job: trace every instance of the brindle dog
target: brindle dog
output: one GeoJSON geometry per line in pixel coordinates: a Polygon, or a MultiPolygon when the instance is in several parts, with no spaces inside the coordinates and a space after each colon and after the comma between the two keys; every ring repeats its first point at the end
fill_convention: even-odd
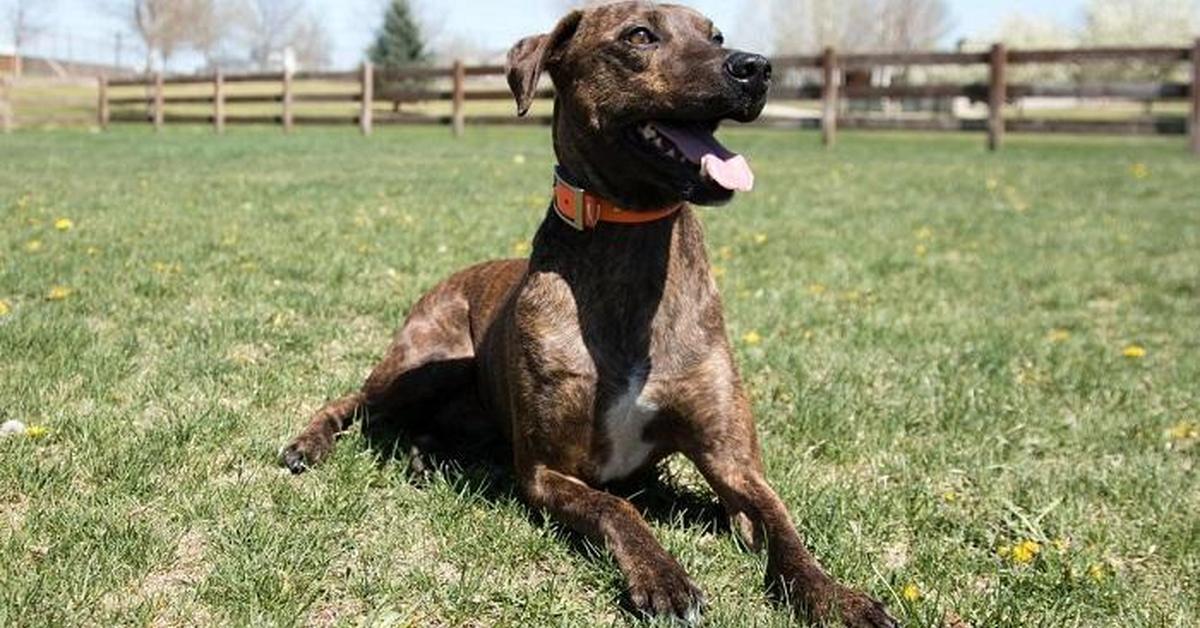
{"type": "Polygon", "coordinates": [[[761,113],[771,79],[766,58],[726,49],[721,35],[703,15],[684,7],[635,0],[572,12],[549,34],[523,39],[509,53],[509,80],[522,115],[527,112],[544,69],[556,85],[554,145],[561,169],[577,186],[635,212],[686,204],[664,219],[637,225],[603,223],[581,231],[551,209],[535,238],[531,259],[491,262],[460,272],[416,303],[384,361],[376,367],[361,391],[325,406],[282,455],[284,464],[298,474],[324,457],[358,414],[414,432],[458,439],[496,428],[509,442],[519,486],[527,501],[589,539],[606,544],[627,579],[631,603],[646,613],[695,621],[705,598],[630,503],[597,487],[643,472],[675,452],[690,458],[711,485],[749,546],[768,551],[767,585],[814,621],[876,627],[897,625],[879,602],[830,578],[807,550],[785,506],[765,480],[754,424],[725,330],[721,301],[707,259],[700,222],[687,204],[723,204],[752,181],[748,167],[711,136],[722,120],[751,121],[761,113]]]}

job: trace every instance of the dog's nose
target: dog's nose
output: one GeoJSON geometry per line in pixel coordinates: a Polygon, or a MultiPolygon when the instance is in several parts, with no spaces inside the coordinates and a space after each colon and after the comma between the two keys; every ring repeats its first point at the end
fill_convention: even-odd
{"type": "Polygon", "coordinates": [[[765,82],[770,80],[772,73],[772,66],[768,59],[760,55],[741,52],[737,52],[729,56],[725,64],[725,70],[727,74],[736,80],[743,82],[765,82]]]}

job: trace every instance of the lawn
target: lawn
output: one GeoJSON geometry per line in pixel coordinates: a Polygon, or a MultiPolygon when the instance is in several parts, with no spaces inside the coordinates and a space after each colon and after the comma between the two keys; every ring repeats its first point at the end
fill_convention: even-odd
{"type": "MultiPolygon", "coordinates": [[[[357,434],[349,436],[330,463],[297,480],[276,467],[275,453],[323,401],[358,386],[413,300],[447,273],[477,260],[523,253],[547,203],[552,155],[545,129],[472,129],[457,143],[442,129],[387,129],[366,140],[350,129],[237,129],[220,139],[199,128],[173,128],[161,136],[125,126],[107,134],[27,131],[0,138],[0,421],[18,419],[31,429],[0,441],[0,625],[625,625],[638,621],[617,606],[623,587],[610,558],[525,510],[504,470],[472,464],[413,479],[403,458],[381,464],[357,434]]],[[[1200,163],[1188,157],[1182,141],[1014,137],[1000,155],[985,154],[981,136],[846,134],[835,152],[823,152],[814,134],[755,130],[727,134],[756,164],[761,188],[727,208],[702,211],[735,345],[754,401],[770,476],[827,568],[882,598],[912,626],[1185,626],[1200,623],[1200,200],[1200,163]]],[[[701,506],[712,498],[686,463],[673,461],[649,510],[654,530],[709,595],[709,626],[788,625],[790,614],[765,599],[762,557],[744,553],[701,506]]]]}

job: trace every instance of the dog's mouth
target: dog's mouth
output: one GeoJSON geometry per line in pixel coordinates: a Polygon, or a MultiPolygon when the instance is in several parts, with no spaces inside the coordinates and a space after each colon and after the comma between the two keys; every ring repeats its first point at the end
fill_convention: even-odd
{"type": "Polygon", "coordinates": [[[729,192],[749,192],[754,188],[755,176],[745,157],[730,151],[717,140],[714,135],[719,125],[718,120],[707,122],[681,122],[649,121],[637,125],[634,134],[646,150],[702,179],[706,182],[729,192]]]}

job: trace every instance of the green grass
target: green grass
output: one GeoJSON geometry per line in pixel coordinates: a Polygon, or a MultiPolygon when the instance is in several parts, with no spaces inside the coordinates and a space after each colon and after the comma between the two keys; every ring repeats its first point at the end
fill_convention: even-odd
{"type": "MultiPolygon", "coordinates": [[[[126,127],[113,133],[21,132],[0,141],[0,333],[0,420],[19,419],[48,433],[0,440],[0,625],[580,625],[635,623],[616,603],[623,585],[604,552],[576,549],[562,529],[531,518],[503,474],[443,471],[424,484],[409,480],[403,461],[379,465],[358,436],[349,436],[330,463],[299,480],[275,467],[275,452],[321,402],[355,387],[381,354],[409,304],[439,279],[463,265],[521,250],[544,213],[552,156],[545,130],[475,129],[454,143],[443,129],[386,130],[365,141],[349,129],[306,129],[286,139],[274,129],[239,129],[220,139],[199,128],[171,128],[161,137],[126,127]],[[64,300],[46,299],[55,285],[71,290],[64,300]]],[[[939,626],[950,612],[977,626],[1185,626],[1200,623],[1200,454],[1195,431],[1200,420],[1200,221],[1196,191],[1200,167],[1179,141],[1013,137],[1004,153],[985,154],[981,136],[846,135],[836,152],[824,153],[813,134],[745,131],[728,135],[756,164],[761,188],[727,208],[702,212],[744,375],[753,397],[770,476],[827,567],[884,599],[911,626],[939,626]],[[1027,565],[1001,550],[1027,540],[1042,548],[1027,565]],[[1147,351],[1142,359],[1122,356],[1135,343],[1147,351]]],[[[742,553],[733,539],[679,510],[652,519],[658,536],[694,576],[712,602],[709,626],[786,625],[790,615],[764,598],[761,557],[742,553]]],[[[679,490],[707,495],[684,463],[668,468],[679,490]]]]}

